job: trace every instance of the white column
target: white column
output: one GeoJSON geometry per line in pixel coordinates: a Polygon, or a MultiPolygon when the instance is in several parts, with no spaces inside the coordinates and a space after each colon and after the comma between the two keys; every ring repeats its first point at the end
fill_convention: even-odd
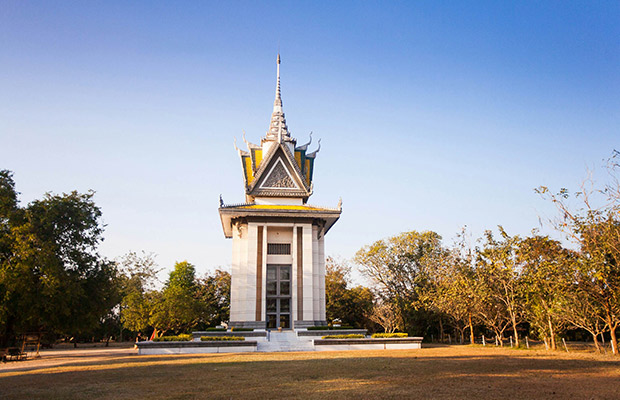
{"type": "Polygon", "coordinates": [[[246,239],[243,234],[244,226],[238,225],[233,225],[233,249],[231,275],[231,294],[230,317],[230,321],[241,321],[243,317],[243,309],[244,295],[243,288],[244,278],[242,274],[243,266],[242,267],[243,260],[242,256],[243,250],[246,246],[246,239]]]}
{"type": "Polygon", "coordinates": [[[255,321],[256,303],[256,273],[257,249],[257,225],[254,223],[248,223],[248,229],[247,238],[245,270],[243,274],[245,282],[244,292],[245,290],[243,321],[255,321]]]}
{"type": "Polygon", "coordinates": [[[303,229],[303,321],[314,321],[313,304],[313,232],[312,225],[308,224],[304,224],[303,229]]]}
{"type": "Polygon", "coordinates": [[[313,301],[313,320],[316,321],[320,320],[320,294],[319,279],[319,256],[320,258],[319,250],[318,237],[319,227],[312,225],[312,245],[313,253],[312,257],[313,279],[313,289],[312,293],[313,301]]]}
{"type": "Polygon", "coordinates": [[[322,234],[319,240],[319,297],[320,308],[319,315],[319,321],[326,321],[326,312],[325,305],[326,307],[325,288],[325,272],[326,274],[325,265],[325,254],[324,239],[324,235],[322,234]]]}
{"type": "Polygon", "coordinates": [[[297,258],[297,249],[298,245],[297,234],[297,225],[293,224],[293,237],[291,247],[292,264],[291,269],[291,326],[295,329],[294,321],[298,320],[297,309],[297,305],[298,291],[297,287],[298,277],[298,269],[297,269],[299,260],[297,258]]]}

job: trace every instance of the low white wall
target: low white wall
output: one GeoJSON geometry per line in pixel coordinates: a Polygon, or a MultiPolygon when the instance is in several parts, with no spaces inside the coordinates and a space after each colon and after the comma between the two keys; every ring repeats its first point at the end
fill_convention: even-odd
{"type": "Polygon", "coordinates": [[[177,347],[155,348],[139,348],[138,355],[150,355],[173,354],[194,354],[217,353],[227,353],[250,352],[256,352],[256,346],[226,346],[222,347],[177,347]]]}
{"type": "Polygon", "coordinates": [[[378,343],[376,344],[342,344],[314,345],[315,351],[338,351],[361,350],[405,349],[421,349],[421,343],[378,343]]]}

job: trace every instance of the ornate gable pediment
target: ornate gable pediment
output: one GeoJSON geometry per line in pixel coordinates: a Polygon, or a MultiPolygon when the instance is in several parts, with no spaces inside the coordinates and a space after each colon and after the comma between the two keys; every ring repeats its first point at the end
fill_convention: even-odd
{"type": "Polygon", "coordinates": [[[295,197],[309,197],[311,192],[297,163],[284,144],[277,144],[272,147],[256,172],[254,180],[248,187],[247,194],[253,196],[295,197]]]}
{"type": "Polygon", "coordinates": [[[287,170],[281,158],[278,158],[273,165],[270,171],[267,173],[265,178],[260,186],[261,189],[299,189],[298,185],[294,181],[293,177],[291,175],[287,170]]]}

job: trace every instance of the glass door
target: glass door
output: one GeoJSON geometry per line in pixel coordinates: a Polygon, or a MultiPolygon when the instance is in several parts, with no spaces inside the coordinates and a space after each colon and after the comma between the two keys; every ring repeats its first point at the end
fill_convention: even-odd
{"type": "Polygon", "coordinates": [[[291,265],[281,265],[267,264],[266,294],[266,301],[267,329],[276,329],[280,327],[287,329],[291,327],[291,265]]]}

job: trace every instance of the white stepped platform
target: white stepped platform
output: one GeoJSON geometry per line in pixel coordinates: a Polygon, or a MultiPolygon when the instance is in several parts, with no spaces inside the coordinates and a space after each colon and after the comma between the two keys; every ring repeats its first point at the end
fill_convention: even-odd
{"type": "Polygon", "coordinates": [[[280,332],[274,331],[267,335],[268,341],[262,341],[257,343],[257,352],[279,352],[302,351],[315,351],[312,338],[308,338],[298,337],[296,332],[292,331],[284,331],[280,332]]]}

